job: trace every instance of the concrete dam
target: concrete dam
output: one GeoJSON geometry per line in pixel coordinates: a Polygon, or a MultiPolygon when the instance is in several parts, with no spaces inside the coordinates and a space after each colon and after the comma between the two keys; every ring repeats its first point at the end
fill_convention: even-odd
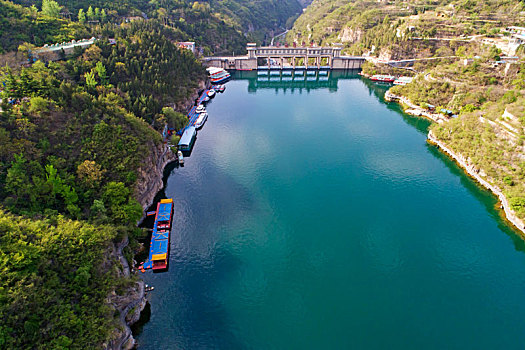
{"type": "Polygon", "coordinates": [[[257,47],[255,43],[247,43],[247,54],[242,56],[205,57],[204,64],[209,67],[217,67],[232,70],[253,70],[276,69],[338,69],[345,70],[362,68],[361,67],[366,58],[359,56],[341,56],[342,45],[335,45],[331,47],[291,47],[275,46],[257,47]]]}

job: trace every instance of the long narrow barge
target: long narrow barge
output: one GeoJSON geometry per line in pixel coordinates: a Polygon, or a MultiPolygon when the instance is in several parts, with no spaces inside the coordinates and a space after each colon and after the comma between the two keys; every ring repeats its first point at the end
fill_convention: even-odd
{"type": "Polygon", "coordinates": [[[153,269],[156,273],[168,269],[170,234],[172,224],[174,208],[173,203],[173,199],[162,199],[157,205],[156,214],[152,234],[148,260],[141,267],[143,270],[148,269],[153,269]]]}

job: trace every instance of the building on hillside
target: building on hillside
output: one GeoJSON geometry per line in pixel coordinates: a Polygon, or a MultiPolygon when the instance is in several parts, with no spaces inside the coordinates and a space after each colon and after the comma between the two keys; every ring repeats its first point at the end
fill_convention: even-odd
{"type": "Polygon", "coordinates": [[[125,23],[134,22],[132,21],[140,20],[144,20],[144,18],[140,16],[131,16],[127,17],[124,17],[123,19],[125,23]]]}
{"type": "Polygon", "coordinates": [[[517,34],[525,35],[525,27],[509,26],[510,27],[506,27],[505,30],[510,33],[517,34]]]}
{"type": "Polygon", "coordinates": [[[519,46],[525,44],[525,34],[512,34],[509,40],[508,47],[509,45],[509,50],[505,53],[509,55],[514,55],[519,46]]]}
{"type": "Polygon", "coordinates": [[[74,40],[67,42],[58,43],[50,45],[46,44],[42,47],[35,50],[33,56],[38,59],[45,61],[54,61],[64,59],[68,55],[72,54],[76,48],[85,49],[92,45],[97,39],[94,37],[90,38],[91,39],[74,40]]]}
{"type": "Polygon", "coordinates": [[[178,41],[177,46],[181,48],[190,50],[191,52],[195,54],[195,42],[179,42],[178,41]]]}

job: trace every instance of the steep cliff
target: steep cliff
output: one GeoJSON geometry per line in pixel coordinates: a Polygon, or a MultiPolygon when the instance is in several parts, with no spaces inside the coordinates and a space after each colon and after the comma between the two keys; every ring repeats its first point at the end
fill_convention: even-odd
{"type": "Polygon", "coordinates": [[[137,181],[135,187],[135,198],[137,199],[144,209],[151,205],[155,196],[163,187],[163,172],[166,165],[176,159],[174,154],[165,142],[154,147],[149,155],[144,160],[143,165],[137,170],[137,181]]]}

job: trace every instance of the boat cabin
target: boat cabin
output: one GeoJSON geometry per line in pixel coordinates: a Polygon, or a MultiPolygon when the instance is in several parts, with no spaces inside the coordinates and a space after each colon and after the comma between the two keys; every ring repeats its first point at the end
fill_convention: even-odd
{"type": "Polygon", "coordinates": [[[189,126],[184,132],[179,141],[178,146],[179,150],[184,151],[190,151],[192,147],[195,140],[196,134],[196,128],[193,126],[189,126]]]}
{"type": "Polygon", "coordinates": [[[152,257],[152,269],[155,270],[162,270],[167,268],[167,253],[162,253],[164,254],[153,254],[152,257]]]}

